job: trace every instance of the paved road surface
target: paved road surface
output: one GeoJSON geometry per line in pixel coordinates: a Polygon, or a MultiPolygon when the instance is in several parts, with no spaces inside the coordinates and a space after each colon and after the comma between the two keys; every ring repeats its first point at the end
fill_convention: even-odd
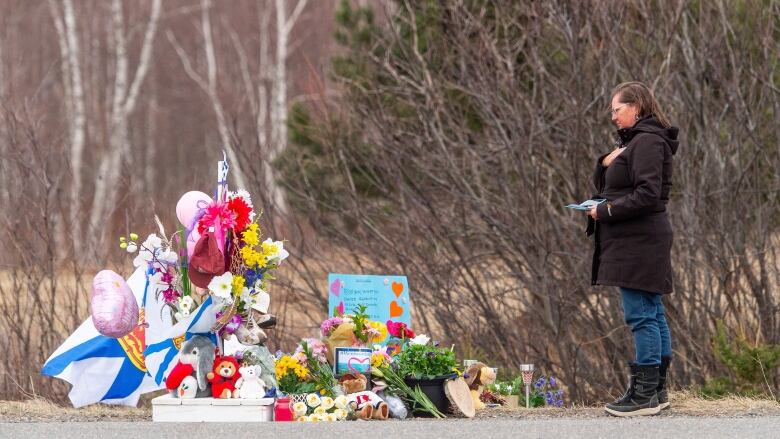
{"type": "Polygon", "coordinates": [[[780,417],[732,418],[659,418],[625,419],[610,418],[590,419],[514,420],[451,420],[441,421],[419,420],[412,421],[320,423],[316,424],[286,423],[251,424],[168,424],[144,422],[38,423],[0,423],[0,438],[96,438],[105,439],[174,438],[179,439],[212,438],[274,438],[283,439],[297,437],[310,439],[333,438],[397,439],[432,438],[452,439],[461,438],[474,439],[511,438],[618,438],[636,439],[649,438],[780,438],[780,417]]]}

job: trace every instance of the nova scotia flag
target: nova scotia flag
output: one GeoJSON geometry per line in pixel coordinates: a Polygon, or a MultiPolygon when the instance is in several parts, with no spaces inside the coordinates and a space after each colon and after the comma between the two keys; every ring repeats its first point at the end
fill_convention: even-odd
{"type": "MultiPolygon", "coordinates": [[[[118,339],[101,335],[96,329],[90,316],[49,358],[42,369],[42,374],[62,379],[72,384],[69,397],[74,407],[80,407],[99,402],[132,406],[136,406],[140,395],[162,388],[147,372],[143,356],[146,328],[139,325],[130,334],[118,339]]],[[[127,282],[141,307],[147,286],[145,270],[139,267],[127,282]]]]}

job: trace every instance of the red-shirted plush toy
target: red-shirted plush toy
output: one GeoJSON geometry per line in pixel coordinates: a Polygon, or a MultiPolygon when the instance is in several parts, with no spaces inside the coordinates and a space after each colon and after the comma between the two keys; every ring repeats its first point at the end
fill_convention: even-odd
{"type": "Polygon", "coordinates": [[[211,383],[212,395],[215,398],[219,398],[226,399],[234,397],[236,381],[240,378],[239,365],[236,359],[231,356],[217,356],[214,361],[213,371],[208,373],[207,378],[211,383]]]}
{"type": "Polygon", "coordinates": [[[180,385],[185,378],[192,375],[194,371],[193,365],[178,362],[165,380],[165,384],[167,389],[171,391],[175,391],[180,385]]]}

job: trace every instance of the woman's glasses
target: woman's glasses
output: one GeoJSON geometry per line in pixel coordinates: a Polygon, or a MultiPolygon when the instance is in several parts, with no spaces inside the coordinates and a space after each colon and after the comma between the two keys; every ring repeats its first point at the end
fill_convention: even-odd
{"type": "Polygon", "coordinates": [[[624,103],[610,110],[611,115],[615,115],[620,109],[629,104],[625,103],[624,103]]]}

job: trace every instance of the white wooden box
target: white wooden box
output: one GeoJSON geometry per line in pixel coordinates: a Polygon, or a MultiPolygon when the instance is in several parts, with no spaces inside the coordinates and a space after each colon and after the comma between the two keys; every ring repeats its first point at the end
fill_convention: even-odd
{"type": "Polygon", "coordinates": [[[225,399],[205,398],[183,399],[175,398],[168,394],[152,399],[152,408],[153,422],[268,422],[273,421],[274,406],[275,398],[249,399],[225,399]]]}

